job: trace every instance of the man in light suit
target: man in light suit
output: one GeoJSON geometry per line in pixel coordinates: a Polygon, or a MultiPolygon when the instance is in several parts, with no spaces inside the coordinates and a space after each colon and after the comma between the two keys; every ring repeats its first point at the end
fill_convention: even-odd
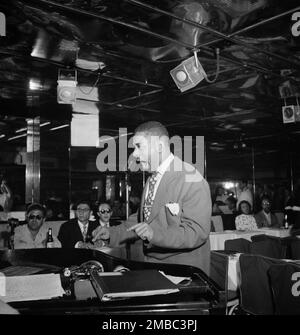
{"type": "Polygon", "coordinates": [[[116,227],[104,228],[99,227],[93,232],[94,240],[103,239],[109,241],[109,246],[117,246],[121,243],[138,237],[143,240],[144,261],[191,265],[199,268],[209,274],[210,252],[209,238],[211,211],[211,201],[210,190],[207,182],[195,168],[172,154],[170,150],[169,136],[165,127],[158,122],[151,121],[140,125],[136,130],[133,139],[134,150],[133,155],[140,163],[144,171],[155,172],[148,179],[142,195],[138,224],[130,221],[116,227]]]}
{"type": "Polygon", "coordinates": [[[261,204],[262,210],[255,215],[255,219],[257,223],[258,228],[267,227],[272,227],[277,228],[279,227],[279,223],[276,216],[272,213],[271,212],[271,201],[269,197],[265,196],[261,199],[261,204]]]}

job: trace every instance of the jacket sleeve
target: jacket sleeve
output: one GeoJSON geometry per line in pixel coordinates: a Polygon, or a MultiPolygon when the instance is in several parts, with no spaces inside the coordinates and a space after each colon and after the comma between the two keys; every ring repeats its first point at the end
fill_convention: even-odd
{"type": "Polygon", "coordinates": [[[123,244],[129,243],[134,241],[138,238],[135,232],[133,231],[127,231],[128,228],[136,224],[137,224],[137,213],[135,213],[128,218],[128,220],[116,226],[109,227],[110,237],[109,247],[120,247],[125,245],[123,244]]]}
{"type": "Polygon", "coordinates": [[[75,244],[74,245],[73,240],[74,239],[70,238],[70,232],[68,232],[68,226],[64,222],[61,226],[57,237],[60,243],[62,248],[74,248],[75,244]]]}
{"type": "Polygon", "coordinates": [[[176,181],[176,185],[174,185],[174,191],[178,193],[178,203],[180,204],[181,208],[180,214],[174,216],[165,206],[160,210],[165,212],[165,216],[159,215],[150,223],[154,233],[149,246],[152,245],[164,248],[179,249],[184,249],[195,248],[205,243],[209,235],[211,224],[211,208],[212,210],[210,191],[208,184],[203,178],[199,181],[196,175],[194,181],[190,180],[187,182],[184,175],[181,179],[176,181]],[[163,217],[165,217],[167,222],[162,222],[163,217]]]}

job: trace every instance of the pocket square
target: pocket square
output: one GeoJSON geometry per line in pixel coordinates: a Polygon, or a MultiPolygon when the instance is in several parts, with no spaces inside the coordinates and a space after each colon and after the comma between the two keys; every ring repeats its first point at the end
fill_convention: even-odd
{"type": "Polygon", "coordinates": [[[165,206],[167,207],[172,215],[176,215],[177,216],[179,214],[180,208],[178,203],[167,203],[165,206]]]}

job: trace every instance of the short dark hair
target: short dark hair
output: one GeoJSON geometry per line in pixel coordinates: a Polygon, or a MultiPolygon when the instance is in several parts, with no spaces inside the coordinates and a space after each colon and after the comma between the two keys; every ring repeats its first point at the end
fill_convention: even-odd
{"type": "Polygon", "coordinates": [[[46,211],[45,207],[38,203],[33,203],[29,205],[28,206],[26,212],[26,214],[28,214],[32,211],[34,210],[38,210],[42,212],[43,213],[43,217],[45,217],[46,211]]]}
{"type": "Polygon", "coordinates": [[[157,121],[149,121],[144,123],[143,123],[136,128],[134,133],[144,133],[147,135],[157,136],[162,137],[160,136],[165,136],[169,138],[169,134],[165,126],[159,122],[157,121]]]}
{"type": "Polygon", "coordinates": [[[263,200],[268,200],[266,201],[272,202],[271,198],[267,195],[263,195],[265,196],[262,196],[261,200],[261,204],[263,200]]]}
{"type": "Polygon", "coordinates": [[[238,210],[241,214],[242,213],[241,209],[241,205],[243,204],[247,204],[249,206],[250,212],[252,211],[252,207],[250,203],[248,201],[244,200],[240,202],[238,206],[238,210]]]}
{"type": "Polygon", "coordinates": [[[107,205],[111,208],[109,209],[112,209],[112,207],[110,203],[108,202],[102,201],[104,202],[100,202],[97,208],[98,208],[99,211],[100,206],[103,205],[107,205]]]}
{"type": "Polygon", "coordinates": [[[237,199],[235,197],[231,196],[230,196],[225,200],[228,201],[233,204],[236,205],[237,201],[237,199]]]}
{"type": "Polygon", "coordinates": [[[81,200],[77,202],[76,201],[75,209],[75,211],[80,204],[84,204],[88,205],[91,210],[91,205],[89,201],[85,200],[81,200]]]}

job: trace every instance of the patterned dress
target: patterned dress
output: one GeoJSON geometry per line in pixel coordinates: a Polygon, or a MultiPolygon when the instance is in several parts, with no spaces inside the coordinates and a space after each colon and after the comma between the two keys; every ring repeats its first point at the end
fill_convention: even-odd
{"type": "Polygon", "coordinates": [[[258,229],[257,224],[255,219],[252,215],[240,214],[242,215],[238,215],[235,220],[235,225],[237,230],[243,230],[247,231],[254,230],[258,229]]]}

